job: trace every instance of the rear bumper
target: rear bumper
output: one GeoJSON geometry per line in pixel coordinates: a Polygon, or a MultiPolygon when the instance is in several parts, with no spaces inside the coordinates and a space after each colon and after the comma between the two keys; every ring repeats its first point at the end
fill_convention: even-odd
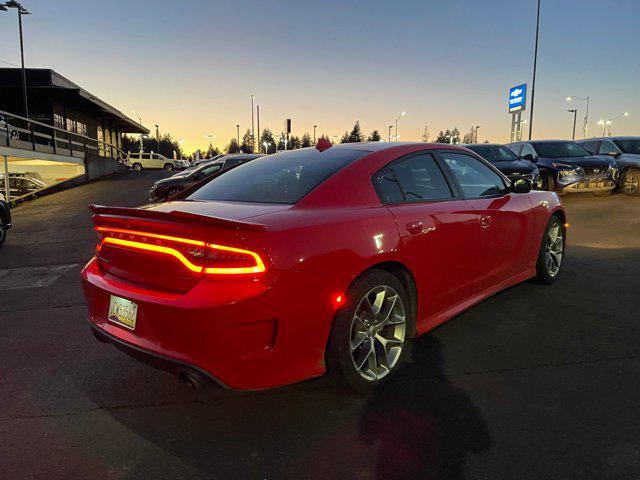
{"type": "Polygon", "coordinates": [[[138,284],[129,283],[102,273],[96,261],[92,261],[82,270],[82,282],[92,328],[108,338],[169,362],[168,370],[180,373],[182,368],[192,368],[230,388],[242,390],[259,390],[297,382],[321,375],[325,372],[324,354],[336,307],[331,300],[337,292],[345,292],[353,277],[344,275],[331,275],[285,270],[270,271],[270,279],[256,281],[224,279],[199,281],[191,290],[183,294],[151,291],[138,284]],[[138,309],[135,330],[129,330],[107,319],[112,294],[136,302],[138,309]]]}

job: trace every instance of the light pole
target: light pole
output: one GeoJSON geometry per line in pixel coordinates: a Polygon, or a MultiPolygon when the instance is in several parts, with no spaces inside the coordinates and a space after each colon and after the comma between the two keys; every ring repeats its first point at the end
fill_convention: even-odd
{"type": "Polygon", "coordinates": [[[400,115],[396,118],[395,125],[395,132],[396,142],[399,138],[398,129],[398,122],[400,118],[406,114],[405,110],[404,112],[403,110],[400,115]]]}
{"type": "Polygon", "coordinates": [[[14,0],[10,0],[0,5],[0,11],[7,11],[7,8],[16,8],[18,12],[19,28],[21,63],[23,95],[25,118],[29,118],[28,103],[27,95],[26,74],[24,58],[23,30],[22,23],[22,15],[29,15],[30,12],[18,2],[14,0]]]}
{"type": "Polygon", "coordinates": [[[215,139],[216,137],[216,135],[209,133],[210,134],[206,134],[203,136],[209,140],[209,150],[213,149],[212,148],[212,139],[215,139]]]}
{"type": "MultiPolygon", "coordinates": [[[[144,149],[143,144],[143,134],[140,134],[139,137],[139,141],[140,145],[139,149],[140,153],[143,153],[144,149]]],[[[134,110],[132,110],[132,113],[138,118],[140,126],[142,127],[142,120],[140,115],[134,110]]]]}
{"type": "Polygon", "coordinates": [[[183,155],[182,146],[185,141],[185,139],[183,138],[179,138],[178,140],[178,144],[180,148],[180,159],[183,159],[183,155]]]}
{"type": "Polygon", "coordinates": [[[254,103],[255,97],[252,93],[251,98],[251,110],[252,126],[251,130],[252,142],[252,151],[255,151],[255,142],[254,121],[254,103]]]}
{"type": "Polygon", "coordinates": [[[237,131],[237,143],[239,147],[240,144],[240,135],[239,131],[240,125],[238,124],[236,125],[237,131]]]}
{"type": "Polygon", "coordinates": [[[393,126],[394,125],[389,125],[388,130],[388,140],[390,143],[391,139],[391,133],[393,126]]]}
{"type": "Polygon", "coordinates": [[[478,143],[478,130],[480,127],[479,125],[475,127],[475,143],[478,143]]]}
{"type": "Polygon", "coordinates": [[[156,135],[158,151],[157,152],[158,156],[160,153],[160,140],[159,129],[159,125],[155,124],[156,130],[156,135]]]}
{"type": "Polygon", "coordinates": [[[588,126],[589,104],[589,96],[584,97],[574,96],[570,96],[565,99],[569,102],[570,102],[574,100],[578,100],[585,101],[586,105],[584,121],[583,126],[583,138],[587,138],[588,130],[588,126]]]}
{"type": "Polygon", "coordinates": [[[598,125],[602,125],[603,130],[602,132],[602,136],[604,139],[606,132],[606,128],[609,123],[610,125],[610,121],[609,120],[605,121],[601,119],[601,120],[598,121],[598,125]]]}
{"type": "Polygon", "coordinates": [[[572,140],[575,140],[576,121],[577,115],[577,109],[568,109],[567,112],[572,113],[573,113],[573,125],[572,136],[572,140]]]}
{"type": "Polygon", "coordinates": [[[315,146],[316,143],[316,131],[317,125],[314,125],[313,128],[313,142],[315,146]]]}
{"type": "Polygon", "coordinates": [[[608,123],[608,136],[611,136],[611,125],[613,122],[613,121],[622,116],[629,116],[629,112],[622,112],[624,113],[619,114],[612,118],[607,121],[608,123]]]}
{"type": "Polygon", "coordinates": [[[263,141],[263,145],[265,149],[265,154],[268,154],[268,147],[269,143],[265,141],[264,143],[263,141]]]}
{"type": "Polygon", "coordinates": [[[539,34],[540,18],[540,8],[541,0],[537,0],[537,10],[536,33],[535,37],[534,60],[533,68],[532,89],[530,107],[529,132],[528,139],[531,140],[532,136],[533,121],[534,103],[535,92],[536,72],[537,65],[538,43],[539,34]]]}

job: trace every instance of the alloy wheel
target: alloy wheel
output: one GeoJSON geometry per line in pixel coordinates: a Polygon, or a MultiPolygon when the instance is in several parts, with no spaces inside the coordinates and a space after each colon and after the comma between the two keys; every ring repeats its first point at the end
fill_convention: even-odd
{"type": "Polygon", "coordinates": [[[639,177],[632,173],[631,174],[627,173],[624,177],[624,181],[623,188],[624,192],[628,194],[635,194],[640,186],[640,182],[639,177]]]}
{"type": "Polygon", "coordinates": [[[564,235],[563,230],[559,222],[557,220],[551,227],[548,232],[545,241],[545,267],[548,273],[552,277],[557,276],[560,270],[564,253],[564,235]]]}
{"type": "Polygon", "coordinates": [[[360,376],[369,381],[377,381],[388,375],[398,362],[405,344],[406,326],[406,314],[404,305],[401,297],[391,286],[381,285],[370,290],[360,301],[355,311],[351,324],[350,346],[353,365],[360,376]]]}

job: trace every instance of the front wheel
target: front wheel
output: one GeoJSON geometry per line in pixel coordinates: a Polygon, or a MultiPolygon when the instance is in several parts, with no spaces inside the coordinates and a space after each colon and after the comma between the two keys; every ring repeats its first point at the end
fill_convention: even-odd
{"type": "Polygon", "coordinates": [[[545,230],[536,266],[536,280],[541,283],[548,284],[555,282],[560,273],[565,254],[565,226],[558,216],[553,215],[550,220],[545,230]]]}
{"type": "Polygon", "coordinates": [[[640,170],[634,169],[629,169],[624,171],[622,176],[621,183],[622,189],[625,195],[640,195],[640,170]]]}
{"type": "Polygon", "coordinates": [[[177,188],[171,188],[167,193],[167,198],[173,197],[174,196],[181,192],[181,189],[177,188]]]}
{"type": "Polygon", "coordinates": [[[167,163],[167,164],[164,165],[164,170],[168,172],[170,172],[174,170],[174,168],[172,164],[167,163]]]}
{"type": "Polygon", "coordinates": [[[353,284],[348,293],[345,305],[337,314],[330,339],[328,354],[329,368],[340,372],[345,381],[358,392],[366,393],[388,380],[399,368],[406,355],[408,347],[407,343],[414,324],[413,317],[408,297],[403,286],[395,276],[383,270],[373,270],[366,273],[353,284]]]}

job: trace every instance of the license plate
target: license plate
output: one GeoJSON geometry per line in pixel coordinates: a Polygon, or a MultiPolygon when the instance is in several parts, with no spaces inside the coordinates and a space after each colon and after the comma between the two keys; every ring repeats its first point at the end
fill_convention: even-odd
{"type": "Polygon", "coordinates": [[[136,303],[126,299],[112,295],[110,299],[110,303],[108,317],[110,321],[125,327],[134,331],[136,324],[137,311],[138,307],[136,303]]]}

